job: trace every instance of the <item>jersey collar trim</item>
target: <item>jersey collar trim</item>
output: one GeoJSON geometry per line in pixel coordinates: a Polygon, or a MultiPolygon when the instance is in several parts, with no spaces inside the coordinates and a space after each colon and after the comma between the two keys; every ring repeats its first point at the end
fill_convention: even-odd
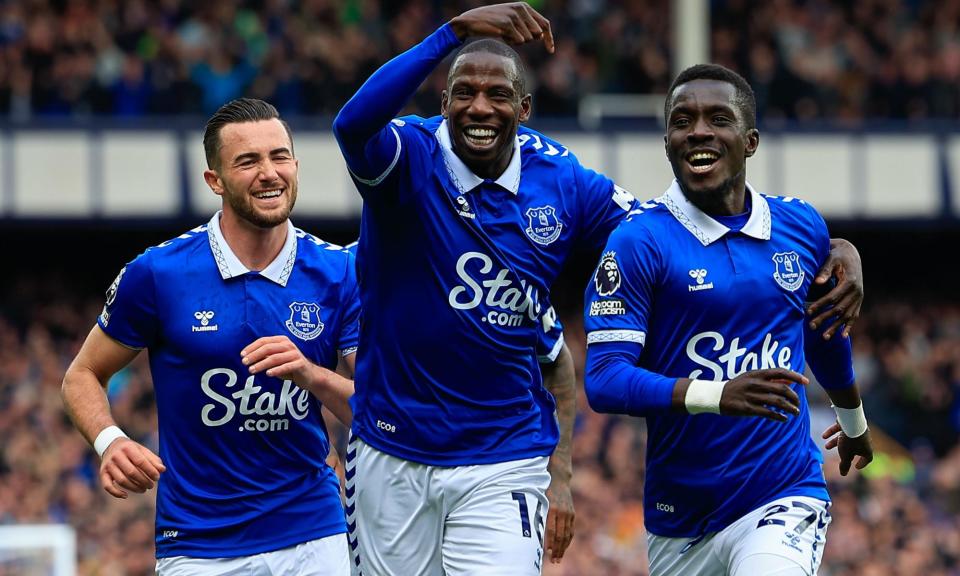
{"type": "MultiPolygon", "coordinates": [[[[730,231],[727,227],[721,224],[698,208],[686,198],[681,189],[678,182],[674,180],[669,189],[657,200],[663,203],[678,221],[705,246],[709,245],[722,237],[730,231]]],[[[748,182],[746,188],[751,197],[752,208],[750,217],[740,232],[748,236],[761,240],[769,240],[771,232],[771,223],[769,206],[765,198],[755,191],[748,182]]]]}
{"type": "MultiPolygon", "coordinates": [[[[469,192],[484,182],[484,180],[471,171],[456,154],[453,148],[446,119],[443,119],[435,134],[440,144],[445,165],[451,179],[457,187],[461,194],[469,192]]],[[[516,195],[519,189],[521,161],[521,156],[519,140],[515,135],[513,153],[509,164],[506,169],[494,183],[516,195]]]]}
{"type": "MultiPolygon", "coordinates": [[[[207,229],[209,244],[221,276],[225,280],[251,272],[240,261],[224,239],[220,225],[220,218],[223,211],[218,211],[212,218],[208,224],[207,229]]],[[[296,230],[291,222],[287,219],[287,234],[284,244],[276,258],[265,268],[259,272],[259,274],[281,286],[286,286],[293,268],[297,252],[296,230]]]]}

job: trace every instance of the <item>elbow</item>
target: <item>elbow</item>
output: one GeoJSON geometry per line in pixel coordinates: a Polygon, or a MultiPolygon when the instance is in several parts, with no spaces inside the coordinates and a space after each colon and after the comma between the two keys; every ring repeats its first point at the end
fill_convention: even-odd
{"type": "Polygon", "coordinates": [[[603,379],[602,375],[589,370],[585,377],[584,387],[588,403],[592,410],[599,413],[619,413],[623,412],[621,403],[617,401],[613,394],[609,393],[609,387],[604,385],[603,379]]]}

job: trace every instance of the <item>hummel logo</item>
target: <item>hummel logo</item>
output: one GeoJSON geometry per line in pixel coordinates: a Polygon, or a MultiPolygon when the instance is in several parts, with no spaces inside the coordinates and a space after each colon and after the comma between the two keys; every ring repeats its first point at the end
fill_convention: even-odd
{"type": "Polygon", "coordinates": [[[696,281],[696,285],[688,285],[688,292],[698,291],[712,289],[714,288],[713,282],[705,283],[705,278],[708,272],[705,268],[701,268],[699,269],[693,269],[689,270],[689,276],[696,281]]]}
{"type": "Polygon", "coordinates": [[[192,325],[192,331],[195,332],[218,331],[218,324],[210,325],[210,320],[214,317],[215,313],[212,311],[199,311],[194,313],[194,318],[200,322],[200,326],[192,325]]]}
{"type": "Polygon", "coordinates": [[[473,219],[475,218],[475,214],[471,212],[471,209],[469,203],[466,198],[462,194],[455,199],[459,206],[458,215],[468,218],[473,219]]]}

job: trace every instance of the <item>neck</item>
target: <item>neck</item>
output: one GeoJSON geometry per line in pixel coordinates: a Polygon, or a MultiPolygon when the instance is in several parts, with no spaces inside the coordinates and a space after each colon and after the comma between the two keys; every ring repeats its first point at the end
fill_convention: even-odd
{"type": "Polygon", "coordinates": [[[220,221],[220,225],[223,236],[230,248],[239,260],[249,271],[261,271],[274,261],[282,249],[286,239],[287,229],[287,221],[269,228],[262,228],[254,225],[238,216],[230,210],[224,209],[220,221]]]}
{"type": "Polygon", "coordinates": [[[481,178],[489,180],[495,180],[501,176],[506,170],[509,165],[513,152],[513,147],[510,147],[505,154],[498,158],[492,163],[487,163],[467,164],[471,171],[481,178]]]}
{"type": "Polygon", "coordinates": [[[716,216],[732,216],[744,213],[746,204],[745,199],[746,191],[744,173],[740,172],[739,174],[724,182],[718,187],[713,189],[696,191],[689,191],[682,187],[684,194],[690,202],[706,214],[716,216]]]}

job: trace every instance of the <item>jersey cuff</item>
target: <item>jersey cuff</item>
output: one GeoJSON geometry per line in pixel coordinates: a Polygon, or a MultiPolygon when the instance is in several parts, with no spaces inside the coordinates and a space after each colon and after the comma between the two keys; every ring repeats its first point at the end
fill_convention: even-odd
{"type": "Polygon", "coordinates": [[[587,333],[587,345],[598,343],[609,342],[629,342],[641,344],[645,344],[645,332],[633,330],[603,330],[587,333]]]}
{"type": "Polygon", "coordinates": [[[348,165],[348,169],[356,180],[365,185],[370,187],[374,187],[380,184],[391,172],[398,162],[400,155],[402,146],[402,142],[396,129],[391,125],[389,126],[395,137],[397,145],[394,157],[389,166],[377,178],[371,179],[365,179],[358,176],[348,165]]]}
{"type": "Polygon", "coordinates": [[[541,364],[547,364],[552,363],[558,358],[559,354],[562,349],[564,343],[564,339],[562,333],[548,354],[544,355],[538,355],[538,359],[541,364]]]}
{"type": "Polygon", "coordinates": [[[345,357],[354,354],[358,350],[358,346],[353,346],[351,347],[345,348],[340,350],[340,353],[341,357],[345,357]]]}

